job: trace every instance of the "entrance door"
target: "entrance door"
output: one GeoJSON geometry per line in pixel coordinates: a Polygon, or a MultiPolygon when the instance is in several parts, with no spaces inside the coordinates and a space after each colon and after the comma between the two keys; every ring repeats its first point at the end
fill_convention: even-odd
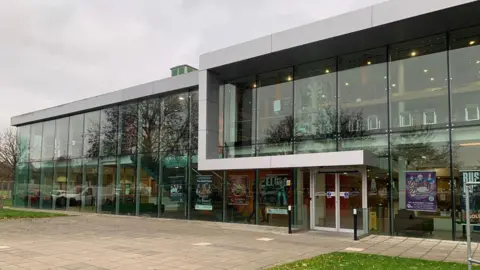
{"type": "MultiPolygon", "coordinates": [[[[334,231],[351,232],[353,229],[353,208],[361,209],[366,207],[366,201],[363,197],[363,184],[365,181],[362,176],[362,173],[358,172],[331,173],[312,170],[311,175],[311,195],[312,199],[311,206],[311,228],[314,229],[334,231]]],[[[362,224],[358,224],[360,230],[362,224]]]]}

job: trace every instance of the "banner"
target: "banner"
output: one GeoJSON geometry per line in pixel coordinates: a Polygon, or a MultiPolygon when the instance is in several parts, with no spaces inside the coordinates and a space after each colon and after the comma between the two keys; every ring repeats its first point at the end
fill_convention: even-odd
{"type": "Polygon", "coordinates": [[[248,176],[246,175],[231,175],[229,176],[228,177],[227,185],[228,195],[228,204],[231,205],[248,205],[247,195],[248,189],[248,176]]]}
{"type": "Polygon", "coordinates": [[[183,196],[184,180],[184,176],[170,176],[169,178],[168,176],[171,185],[170,192],[170,197],[171,201],[178,202],[183,202],[183,196]]]}
{"type": "MultiPolygon", "coordinates": [[[[462,213],[462,222],[466,222],[466,194],[467,188],[466,183],[472,183],[469,186],[470,193],[469,196],[470,216],[470,220],[471,224],[480,224],[480,171],[466,170],[460,170],[461,174],[462,178],[461,177],[462,195],[461,205],[462,213]]],[[[473,229],[475,231],[480,231],[480,226],[474,226],[473,229]]]]}
{"type": "Polygon", "coordinates": [[[287,192],[286,188],[288,177],[288,175],[284,174],[267,174],[264,179],[261,179],[260,192],[260,202],[266,205],[279,206],[287,206],[288,202],[287,201],[287,192]]]}
{"type": "Polygon", "coordinates": [[[436,212],[437,208],[437,201],[436,172],[432,171],[413,171],[409,172],[406,172],[406,209],[410,210],[419,211],[436,212]]]}
{"type": "Polygon", "coordinates": [[[209,210],[211,211],[213,209],[212,204],[212,176],[208,175],[197,175],[197,183],[196,194],[197,196],[195,206],[195,210],[209,210]]]}

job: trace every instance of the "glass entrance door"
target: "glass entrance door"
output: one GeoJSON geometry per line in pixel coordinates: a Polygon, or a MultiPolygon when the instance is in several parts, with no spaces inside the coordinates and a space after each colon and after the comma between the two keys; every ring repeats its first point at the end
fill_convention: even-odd
{"type": "MultiPolygon", "coordinates": [[[[353,208],[362,209],[363,201],[363,184],[364,180],[360,172],[329,173],[314,171],[311,172],[311,195],[312,199],[311,208],[311,228],[315,229],[335,231],[351,231],[353,228],[353,208]]],[[[362,226],[359,221],[359,230],[362,226]]]]}

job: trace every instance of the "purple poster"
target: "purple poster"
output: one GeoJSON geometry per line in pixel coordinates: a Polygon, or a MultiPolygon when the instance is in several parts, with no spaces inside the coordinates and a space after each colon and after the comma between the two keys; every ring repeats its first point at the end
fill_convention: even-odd
{"type": "Polygon", "coordinates": [[[428,171],[423,172],[421,171],[413,171],[409,172],[406,172],[406,209],[411,210],[434,212],[436,212],[437,208],[436,187],[436,172],[428,171]]]}

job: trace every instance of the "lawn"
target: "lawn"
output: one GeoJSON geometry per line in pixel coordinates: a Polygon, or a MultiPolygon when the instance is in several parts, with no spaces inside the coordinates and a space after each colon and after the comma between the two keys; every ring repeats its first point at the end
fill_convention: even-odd
{"type": "Polygon", "coordinates": [[[66,216],[65,214],[55,213],[37,212],[27,211],[8,209],[3,208],[5,209],[0,209],[0,220],[10,219],[31,218],[46,218],[51,217],[66,216]]]}
{"type": "Polygon", "coordinates": [[[467,268],[466,264],[433,261],[395,257],[384,256],[367,254],[334,252],[309,259],[295,262],[288,264],[271,268],[271,270],[304,269],[400,269],[404,270],[409,269],[444,269],[452,270],[459,269],[463,270],[467,268]]]}

